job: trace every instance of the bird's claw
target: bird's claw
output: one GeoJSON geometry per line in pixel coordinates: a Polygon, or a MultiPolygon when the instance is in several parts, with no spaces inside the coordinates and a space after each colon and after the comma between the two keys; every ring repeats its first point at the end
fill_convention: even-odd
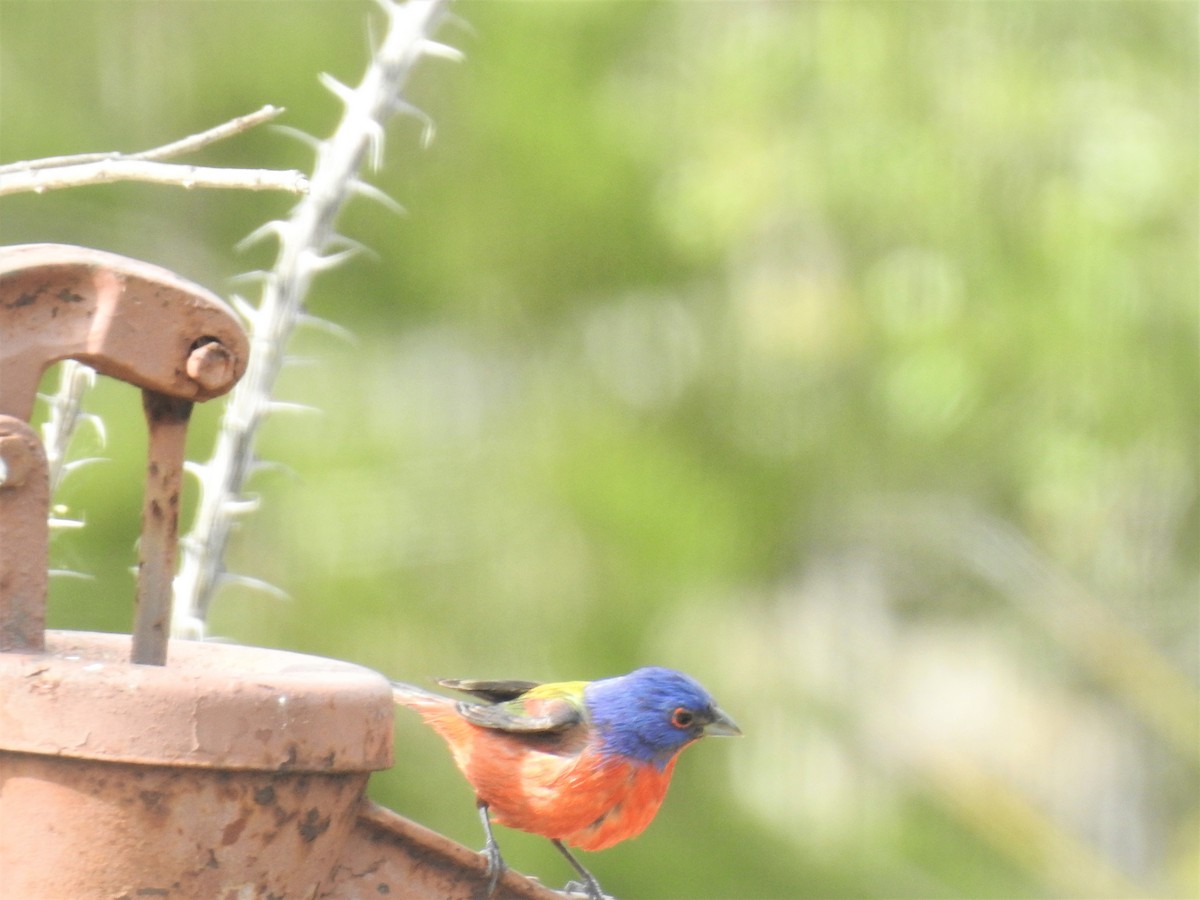
{"type": "Polygon", "coordinates": [[[507,867],[501,855],[499,846],[492,831],[487,803],[482,800],[477,800],[477,807],[483,829],[485,833],[485,845],[481,853],[486,859],[486,873],[488,877],[488,888],[487,897],[493,897],[499,882],[507,867]]]}
{"type": "Polygon", "coordinates": [[[499,881],[507,869],[507,865],[501,856],[498,844],[490,839],[480,853],[486,858],[486,872],[488,876],[488,898],[494,896],[499,881]]]}

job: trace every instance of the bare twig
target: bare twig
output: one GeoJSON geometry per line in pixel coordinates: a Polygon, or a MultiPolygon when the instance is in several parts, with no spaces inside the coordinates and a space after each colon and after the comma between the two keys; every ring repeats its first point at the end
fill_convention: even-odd
{"type": "Polygon", "coordinates": [[[258,125],[276,118],[286,110],[282,107],[277,107],[269,104],[256,111],[236,118],[207,130],[160,147],[134,154],[128,156],[134,159],[157,160],[165,159],[191,152],[248,130],[258,125]]]}
{"type": "Polygon", "coordinates": [[[201,132],[156,148],[129,154],[116,152],[62,156],[0,165],[0,196],[28,192],[39,193],[63,188],[122,181],[136,181],[180,186],[188,189],[197,187],[251,190],[281,190],[302,195],[308,188],[307,177],[295,170],[248,169],[204,167],[158,162],[163,159],[194,151],[247,130],[279,115],[284,109],[268,105],[256,111],[201,132]]]}
{"type": "Polygon", "coordinates": [[[249,190],[281,190],[297,194],[306,193],[309,181],[301,172],[293,170],[245,169],[205,167],[122,158],[98,162],[13,173],[0,177],[0,196],[27,192],[40,193],[57,189],[123,181],[134,181],[171,185],[187,188],[219,188],[249,190]]]}
{"type": "Polygon", "coordinates": [[[284,108],[268,104],[256,111],[236,118],[194,135],[148,150],[132,153],[117,151],[68,155],[16,162],[0,165],[0,176],[13,172],[20,172],[120,159],[161,160],[196,150],[240,133],[275,118],[284,112],[284,108]]]}

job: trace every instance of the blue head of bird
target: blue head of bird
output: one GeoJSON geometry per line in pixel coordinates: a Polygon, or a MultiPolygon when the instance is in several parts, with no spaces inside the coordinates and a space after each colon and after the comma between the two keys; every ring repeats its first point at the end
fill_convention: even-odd
{"type": "Polygon", "coordinates": [[[709,693],[693,679],[677,671],[660,667],[645,667],[625,675],[593,682],[586,686],[584,695],[590,721],[601,737],[603,752],[663,767],[685,747],[701,737],[719,735],[740,735],[741,731],[731,718],[719,708],[709,693]]]}

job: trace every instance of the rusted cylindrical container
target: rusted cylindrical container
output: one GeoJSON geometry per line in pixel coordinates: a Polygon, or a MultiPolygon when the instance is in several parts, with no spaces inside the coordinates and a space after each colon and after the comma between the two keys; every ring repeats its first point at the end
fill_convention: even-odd
{"type": "Polygon", "coordinates": [[[129,664],[130,638],[119,635],[48,632],[44,655],[0,654],[0,830],[0,879],[5,897],[38,898],[207,897],[214,898],[316,897],[333,876],[333,866],[353,828],[368,773],[391,765],[390,688],[380,675],[352,665],[297,654],[220,644],[176,642],[170,667],[129,664]]]}

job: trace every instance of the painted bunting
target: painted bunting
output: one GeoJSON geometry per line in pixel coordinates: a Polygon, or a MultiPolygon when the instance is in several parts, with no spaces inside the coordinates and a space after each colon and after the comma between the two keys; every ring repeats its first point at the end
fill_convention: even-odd
{"type": "Polygon", "coordinates": [[[413,708],[447,742],[457,765],[473,788],[486,836],[485,849],[492,893],[505,867],[489,821],[549,838],[579,874],[590,900],[605,898],[595,878],[573,857],[566,845],[590,851],[604,849],[644,831],[663,802],[680,750],[707,735],[741,735],[740,729],[693,678],[667,668],[648,667],[617,677],[591,682],[542,683],[519,681],[441,680],[439,684],[471,695],[475,700],[454,700],[407,684],[393,683],[395,702],[413,708]]]}

